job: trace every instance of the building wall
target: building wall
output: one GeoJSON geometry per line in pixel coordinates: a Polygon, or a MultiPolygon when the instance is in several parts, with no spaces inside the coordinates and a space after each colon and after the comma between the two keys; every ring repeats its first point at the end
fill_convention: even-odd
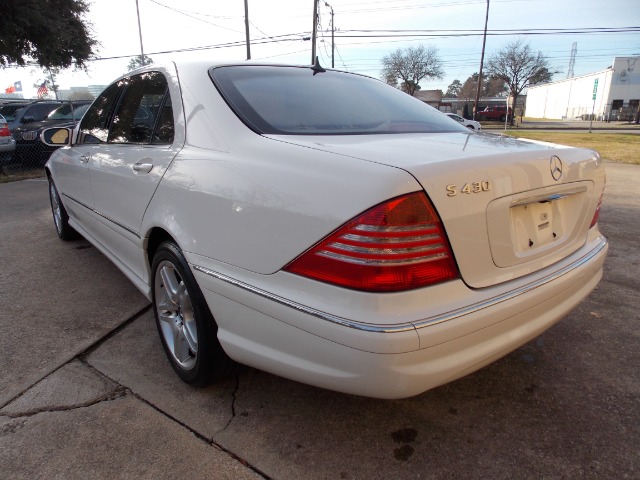
{"type": "Polygon", "coordinates": [[[614,117],[621,113],[632,114],[637,112],[640,101],[640,56],[634,57],[616,57],[614,63],[608,101],[609,110],[606,114],[610,114],[614,117]],[[618,107],[622,104],[621,108],[618,107]]]}
{"type": "Polygon", "coordinates": [[[640,57],[615,57],[612,66],[605,70],[587,75],[536,86],[529,87],[527,92],[526,111],[526,116],[533,118],[564,119],[584,118],[593,113],[596,119],[606,119],[620,110],[612,108],[620,104],[626,108],[630,105],[637,110],[637,104],[632,102],[640,98],[640,57]],[[598,84],[595,101],[593,98],[594,84],[597,79],[598,84]]]}

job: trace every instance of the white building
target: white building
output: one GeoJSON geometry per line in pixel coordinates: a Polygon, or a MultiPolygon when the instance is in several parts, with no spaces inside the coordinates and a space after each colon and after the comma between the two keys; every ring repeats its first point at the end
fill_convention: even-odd
{"type": "Polygon", "coordinates": [[[587,119],[593,113],[596,120],[629,120],[637,113],[640,102],[640,56],[632,57],[615,57],[612,66],[602,71],[581,76],[539,85],[528,87],[526,106],[526,116],[531,118],[568,119],[578,118],[587,119]]]}

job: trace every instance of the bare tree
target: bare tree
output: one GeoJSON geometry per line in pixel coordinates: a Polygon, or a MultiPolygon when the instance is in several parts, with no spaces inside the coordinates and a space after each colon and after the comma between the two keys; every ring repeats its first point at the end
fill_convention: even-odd
{"type": "Polygon", "coordinates": [[[46,68],[41,71],[44,76],[41,81],[40,79],[32,86],[37,89],[44,87],[46,87],[47,93],[39,94],[39,98],[43,98],[47,99],[51,97],[48,91],[53,91],[54,93],[55,99],[58,99],[58,95],[59,85],[55,82],[57,81],[57,77],[60,73],[61,69],[56,67],[52,67],[50,68],[46,68]]]}
{"type": "MultiPolygon", "coordinates": [[[[532,51],[529,45],[525,43],[521,38],[510,43],[496,54],[490,57],[487,66],[487,70],[490,76],[496,77],[502,79],[508,86],[510,95],[513,99],[514,107],[518,96],[529,84],[547,82],[551,80],[553,75],[558,72],[548,70],[550,67],[547,57],[540,51],[536,53],[532,51]]],[[[513,116],[511,120],[513,124],[513,116]]]]}
{"type": "Polygon", "coordinates": [[[388,84],[399,80],[405,92],[413,96],[418,88],[420,80],[429,79],[442,78],[444,74],[441,61],[438,55],[437,47],[420,45],[416,47],[410,47],[403,49],[399,49],[383,57],[381,61],[383,66],[381,76],[388,84]]]}
{"type": "MultiPolygon", "coordinates": [[[[506,96],[505,83],[503,79],[496,77],[483,74],[481,94],[482,97],[495,97],[506,96]]],[[[458,97],[468,100],[473,100],[477,91],[478,73],[474,72],[462,85],[458,97]]]]}

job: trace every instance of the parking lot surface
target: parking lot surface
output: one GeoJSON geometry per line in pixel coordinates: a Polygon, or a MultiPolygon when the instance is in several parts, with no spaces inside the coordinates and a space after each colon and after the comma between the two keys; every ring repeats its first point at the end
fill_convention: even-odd
{"type": "Polygon", "coordinates": [[[0,362],[0,479],[164,478],[385,479],[498,478],[558,478],[619,479],[640,477],[640,316],[639,311],[640,219],[640,166],[607,163],[607,190],[599,224],[611,243],[603,280],[597,289],[572,313],[540,337],[497,362],[469,376],[409,399],[392,401],[376,400],[321,390],[249,368],[226,382],[203,389],[194,389],[178,381],[164,356],[148,302],[104,256],[84,240],[61,242],[56,236],[49,211],[46,180],[40,179],[0,185],[0,328],[0,362]]]}

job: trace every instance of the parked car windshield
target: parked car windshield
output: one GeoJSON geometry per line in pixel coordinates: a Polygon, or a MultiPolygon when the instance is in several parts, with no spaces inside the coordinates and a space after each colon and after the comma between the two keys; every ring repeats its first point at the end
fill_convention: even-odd
{"type": "Polygon", "coordinates": [[[435,109],[412,97],[377,80],[354,74],[331,71],[318,72],[308,67],[289,67],[244,65],[214,68],[210,70],[210,76],[229,105],[248,126],[259,133],[311,135],[413,133],[467,131],[464,127],[449,121],[435,109]]]}
{"type": "Polygon", "coordinates": [[[87,109],[90,107],[90,103],[82,105],[73,107],[73,109],[71,104],[67,104],[63,105],[52,112],[51,112],[47,118],[49,120],[79,120],[87,109]]]}

